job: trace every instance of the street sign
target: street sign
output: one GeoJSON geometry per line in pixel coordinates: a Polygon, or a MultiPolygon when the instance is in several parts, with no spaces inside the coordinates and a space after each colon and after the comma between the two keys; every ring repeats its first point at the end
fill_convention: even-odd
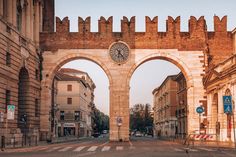
{"type": "Polygon", "coordinates": [[[14,120],[15,106],[13,105],[7,105],[7,119],[10,120],[14,120]]]}
{"type": "Polygon", "coordinates": [[[121,117],[117,117],[117,126],[121,126],[122,124],[122,118],[121,117]]]}
{"type": "Polygon", "coordinates": [[[203,107],[201,106],[200,106],[196,108],[196,112],[199,114],[203,113],[204,111],[203,107]]]}
{"type": "Polygon", "coordinates": [[[232,97],[230,96],[223,96],[223,103],[224,109],[224,113],[232,113],[232,97]]]}

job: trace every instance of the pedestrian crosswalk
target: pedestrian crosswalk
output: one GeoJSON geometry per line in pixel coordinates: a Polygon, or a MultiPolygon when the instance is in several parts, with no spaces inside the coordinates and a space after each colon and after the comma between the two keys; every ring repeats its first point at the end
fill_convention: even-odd
{"type": "Polygon", "coordinates": [[[90,151],[90,152],[94,151],[99,147],[97,146],[92,146],[86,151],[90,151]]]}
{"type": "Polygon", "coordinates": [[[104,146],[101,151],[109,151],[111,147],[109,146],[104,146]]]}
{"type": "MultiPolygon", "coordinates": [[[[32,150],[33,151],[49,153],[49,152],[53,153],[58,152],[64,153],[62,152],[72,152],[76,153],[85,152],[91,153],[94,152],[98,152],[119,151],[131,151],[135,149],[140,149],[147,150],[146,147],[139,147],[131,145],[132,146],[113,145],[109,145],[109,144],[107,145],[76,145],[58,146],[44,147],[46,146],[33,149],[32,150]]],[[[177,146],[179,147],[174,147],[166,148],[168,147],[158,148],[151,148],[150,146],[150,149],[157,149],[157,151],[164,151],[168,150],[169,151],[181,153],[188,152],[193,152],[191,153],[198,152],[205,152],[203,151],[212,152],[217,151],[217,149],[204,147],[197,147],[191,148],[181,147],[177,146]]],[[[28,153],[30,150],[27,150],[28,153]]],[[[20,151],[16,149],[18,152],[20,151]]]]}
{"type": "MultiPolygon", "coordinates": [[[[136,149],[136,147],[132,146],[127,147],[125,146],[108,146],[110,145],[101,146],[97,145],[99,146],[81,146],[73,147],[69,146],[67,147],[52,147],[47,150],[43,149],[42,151],[51,152],[55,151],[62,152],[70,151],[73,152],[79,152],[83,151],[92,152],[98,151],[105,152],[110,151],[112,149],[118,151],[122,151],[126,149],[126,150],[130,149],[128,150],[136,149]]],[[[196,148],[190,148],[178,147],[174,147],[173,146],[172,151],[179,152],[184,152],[186,151],[190,152],[207,151],[209,152],[216,151],[218,150],[211,148],[204,148],[200,147],[196,148]]]]}
{"type": "Polygon", "coordinates": [[[72,151],[76,152],[79,152],[85,148],[85,146],[81,146],[79,147],[78,147],[72,151]]]}

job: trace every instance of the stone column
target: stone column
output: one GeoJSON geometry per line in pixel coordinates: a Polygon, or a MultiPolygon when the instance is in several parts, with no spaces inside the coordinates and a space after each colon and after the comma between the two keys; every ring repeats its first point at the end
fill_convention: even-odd
{"type": "Polygon", "coordinates": [[[39,7],[39,3],[36,3],[35,6],[35,16],[34,20],[35,18],[33,31],[34,35],[34,40],[37,46],[39,43],[39,30],[40,32],[39,28],[39,24],[40,26],[39,21],[40,23],[39,18],[40,18],[39,9],[40,5],[39,7]]]}
{"type": "Polygon", "coordinates": [[[187,105],[188,103],[187,108],[188,108],[187,111],[188,111],[187,114],[188,123],[187,124],[187,134],[191,134],[199,130],[199,116],[196,112],[196,107],[200,106],[199,105],[199,99],[197,94],[195,94],[195,92],[196,88],[192,86],[188,88],[187,93],[187,105]]]}
{"type": "Polygon", "coordinates": [[[28,2],[28,4],[25,9],[25,16],[26,14],[25,19],[25,23],[26,29],[25,30],[25,34],[27,38],[30,38],[31,36],[30,31],[31,33],[31,24],[30,26],[31,20],[31,12],[30,14],[31,8],[31,2],[28,2]]]}
{"type": "Polygon", "coordinates": [[[12,17],[12,22],[13,26],[15,26],[16,28],[17,24],[16,19],[17,19],[16,15],[17,7],[16,0],[12,0],[14,1],[11,3],[13,3],[12,8],[12,14],[13,12],[12,17]]]}
{"type": "Polygon", "coordinates": [[[0,0],[0,16],[3,16],[3,0],[0,0]]]}
{"type": "MultiPolygon", "coordinates": [[[[129,87],[124,86],[120,85],[113,85],[115,86],[110,86],[110,140],[113,141],[120,141],[120,140],[124,141],[128,141],[129,139],[129,87]],[[120,126],[118,126],[117,121],[117,117],[120,117],[122,120],[122,125],[120,126]]],[[[119,81],[113,81],[116,82],[121,82],[119,81]]]]}
{"type": "Polygon", "coordinates": [[[50,117],[49,113],[51,109],[51,90],[50,88],[46,86],[42,86],[41,94],[41,98],[40,115],[40,129],[41,139],[44,140],[46,139],[48,133],[49,133],[50,126],[49,115],[50,117]]]}
{"type": "Polygon", "coordinates": [[[13,0],[7,0],[7,21],[12,24],[13,16],[12,11],[13,7],[12,9],[13,4],[12,6],[13,2],[13,0]]]}

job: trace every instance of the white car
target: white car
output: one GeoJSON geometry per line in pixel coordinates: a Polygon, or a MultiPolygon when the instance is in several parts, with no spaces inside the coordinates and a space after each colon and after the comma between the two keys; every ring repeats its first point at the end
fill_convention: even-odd
{"type": "Polygon", "coordinates": [[[135,137],[142,137],[142,133],[139,131],[138,130],[135,134],[135,137]]]}

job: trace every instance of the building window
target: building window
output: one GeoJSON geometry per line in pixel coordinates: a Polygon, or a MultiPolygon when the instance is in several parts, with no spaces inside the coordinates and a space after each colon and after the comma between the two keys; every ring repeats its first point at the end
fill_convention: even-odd
{"type": "Polygon", "coordinates": [[[72,98],[67,98],[67,104],[72,104],[72,98]]]}
{"type": "Polygon", "coordinates": [[[80,119],[80,111],[75,111],[74,116],[75,114],[75,121],[79,121],[80,119]]]}
{"type": "Polygon", "coordinates": [[[17,16],[17,30],[20,31],[21,31],[22,27],[22,9],[20,0],[18,0],[17,3],[17,14],[16,12],[17,16]]]}
{"type": "Polygon", "coordinates": [[[7,106],[10,105],[10,90],[6,90],[6,91],[5,95],[6,93],[5,97],[6,95],[5,104],[6,110],[5,111],[7,114],[7,106]]]}
{"type": "Polygon", "coordinates": [[[11,54],[8,52],[6,52],[6,65],[9,66],[11,65],[11,54]]]}
{"type": "Polygon", "coordinates": [[[60,111],[60,120],[64,120],[64,115],[65,115],[64,111],[60,111]]]}
{"type": "Polygon", "coordinates": [[[35,79],[38,80],[39,80],[39,70],[37,68],[35,71],[35,79]]]}
{"type": "Polygon", "coordinates": [[[67,85],[67,91],[72,91],[72,85],[67,85]]]}
{"type": "Polygon", "coordinates": [[[40,113],[39,99],[35,99],[35,117],[39,117],[40,113]]]}
{"type": "Polygon", "coordinates": [[[9,0],[3,0],[3,18],[6,19],[7,17],[7,7],[8,9],[7,5],[7,1],[9,0]]]}

